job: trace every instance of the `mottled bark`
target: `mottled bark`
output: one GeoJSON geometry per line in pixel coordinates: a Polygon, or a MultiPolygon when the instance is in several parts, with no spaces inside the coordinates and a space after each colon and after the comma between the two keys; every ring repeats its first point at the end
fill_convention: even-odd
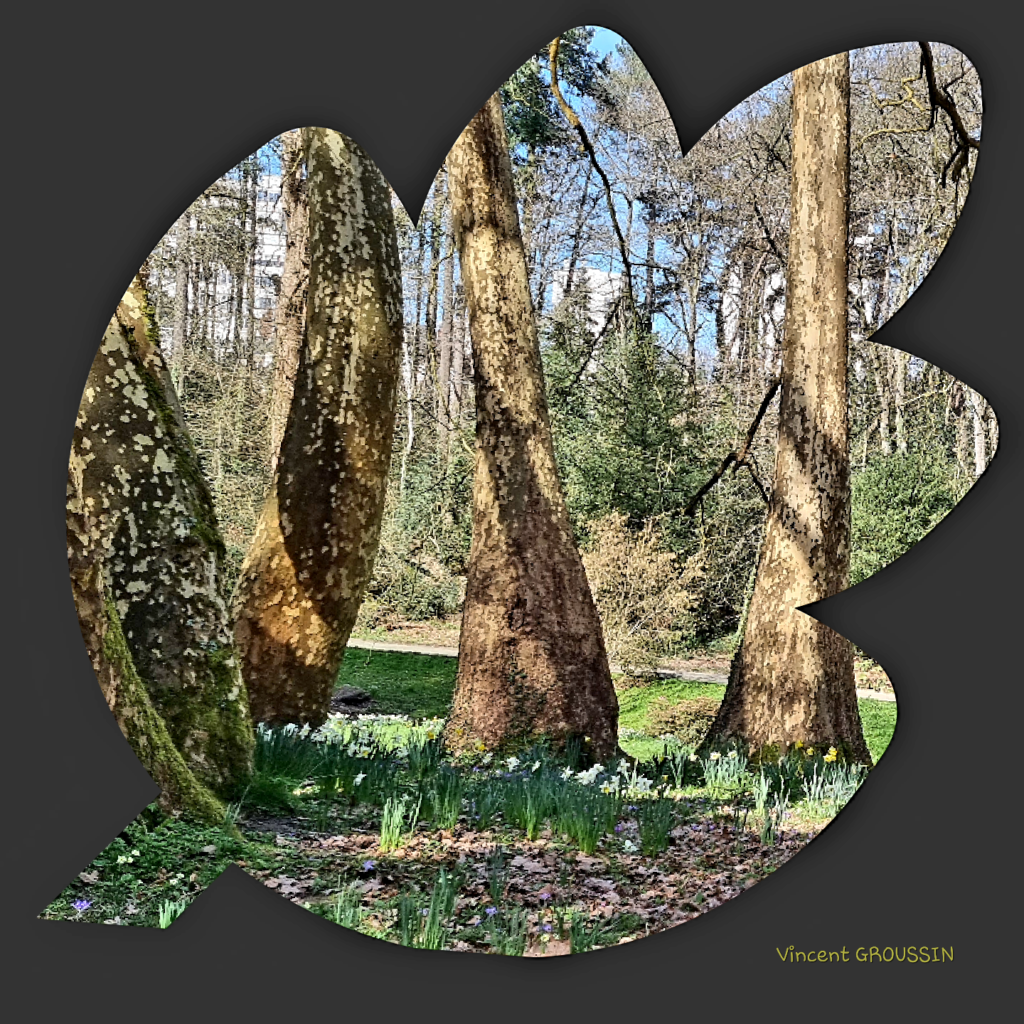
{"type": "Polygon", "coordinates": [[[500,101],[495,95],[475,117],[448,155],[453,229],[459,253],[472,337],[477,418],[472,541],[453,710],[446,728],[446,743],[456,750],[481,741],[490,748],[512,748],[543,735],[559,746],[572,737],[589,737],[591,754],[602,759],[617,751],[617,709],[600,622],[574,540],[556,468],[539,348],[500,101]]]}
{"type": "Polygon", "coordinates": [[[275,315],[275,332],[276,338],[270,416],[271,473],[276,471],[279,452],[289,413],[304,333],[309,273],[308,234],[308,213],[305,178],[303,172],[301,131],[295,130],[282,135],[282,174],[281,191],[285,225],[286,247],[279,294],[275,315]]]}
{"type": "Polygon", "coordinates": [[[782,751],[797,741],[814,746],[835,744],[847,757],[870,763],[857,708],[851,643],[797,608],[837,593],[848,586],[850,547],[850,505],[847,379],[847,237],[849,174],[849,54],[843,53],[794,71],[792,207],[776,473],[762,551],[743,642],[733,661],[725,696],[707,742],[735,737],[757,751],[773,745],[782,751]]]}
{"type": "Polygon", "coordinates": [[[306,332],[274,483],[243,567],[233,602],[235,634],[255,720],[270,723],[320,723],[326,719],[337,673],[377,551],[394,430],[402,330],[401,271],[389,190],[375,165],[357,145],[336,131],[305,129],[310,248],[310,264],[306,332]]]}
{"type": "Polygon", "coordinates": [[[220,579],[224,550],[208,489],[202,477],[151,322],[143,280],[136,277],[111,320],[90,371],[75,428],[69,467],[98,545],[104,552],[109,591],[131,660],[169,734],[192,773],[217,792],[228,792],[250,769],[253,738],[246,696],[234,650],[220,579]]]}
{"type": "Polygon", "coordinates": [[[106,701],[134,753],[161,790],[158,802],[166,814],[187,816],[210,824],[223,821],[225,808],[193,774],[176,748],[135,669],[105,577],[106,550],[103,531],[95,515],[87,511],[81,491],[82,473],[72,465],[69,469],[67,501],[67,547],[73,597],[86,649],[106,701]]]}

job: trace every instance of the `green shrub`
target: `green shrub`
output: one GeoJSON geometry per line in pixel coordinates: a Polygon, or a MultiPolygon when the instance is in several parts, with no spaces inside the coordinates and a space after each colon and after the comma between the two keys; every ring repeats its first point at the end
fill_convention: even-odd
{"type": "Polygon", "coordinates": [[[957,499],[951,470],[941,461],[927,453],[905,453],[877,457],[852,478],[851,586],[860,582],[899,558],[924,536],[956,505],[957,499]]]}
{"type": "Polygon", "coordinates": [[[715,718],[720,702],[712,697],[699,696],[674,702],[661,695],[650,702],[647,713],[647,731],[653,735],[673,735],[683,744],[695,747],[700,744],[715,718]]]}

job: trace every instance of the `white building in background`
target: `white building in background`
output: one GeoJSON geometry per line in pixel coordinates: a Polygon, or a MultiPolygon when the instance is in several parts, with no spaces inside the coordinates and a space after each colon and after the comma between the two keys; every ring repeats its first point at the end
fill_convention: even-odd
{"type": "MultiPolygon", "coordinates": [[[[603,327],[611,307],[622,290],[622,275],[588,266],[577,266],[574,273],[574,287],[585,279],[590,286],[589,317],[591,328],[596,332],[603,327]]],[[[551,308],[556,309],[565,296],[565,291],[568,275],[568,263],[554,273],[552,286],[551,308]]]]}

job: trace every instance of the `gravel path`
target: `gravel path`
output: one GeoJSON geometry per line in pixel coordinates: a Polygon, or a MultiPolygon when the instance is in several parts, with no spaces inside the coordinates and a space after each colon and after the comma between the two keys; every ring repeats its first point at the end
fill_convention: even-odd
{"type": "MultiPolygon", "coordinates": [[[[348,647],[362,649],[452,657],[458,657],[458,648],[454,647],[419,644],[402,644],[350,639],[348,647]]],[[[676,661],[671,668],[661,668],[656,670],[660,678],[682,678],[689,681],[704,682],[725,685],[728,680],[727,673],[711,672],[689,669],[686,661],[676,661]]],[[[894,694],[865,688],[857,688],[857,697],[864,699],[874,699],[893,702],[897,699],[894,694]]],[[[623,671],[619,666],[611,665],[611,669],[615,672],[623,671]]]]}

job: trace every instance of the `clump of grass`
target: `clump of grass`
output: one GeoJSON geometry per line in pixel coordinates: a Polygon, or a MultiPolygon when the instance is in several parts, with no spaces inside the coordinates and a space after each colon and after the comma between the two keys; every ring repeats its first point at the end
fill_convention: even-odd
{"type": "Polygon", "coordinates": [[[522,956],[525,952],[528,934],[528,917],[524,908],[514,908],[510,911],[499,910],[490,908],[496,912],[487,916],[485,923],[485,934],[492,954],[512,956],[522,956]]]}
{"type": "Polygon", "coordinates": [[[662,795],[640,801],[637,807],[637,815],[641,852],[648,857],[662,852],[668,848],[670,842],[669,835],[674,823],[674,801],[662,795]]]}
{"type": "Polygon", "coordinates": [[[341,890],[336,896],[331,909],[330,918],[335,923],[357,931],[365,916],[361,901],[361,891],[356,883],[350,883],[341,890]]]}
{"type": "Polygon", "coordinates": [[[432,891],[429,906],[421,908],[414,895],[406,894],[400,895],[398,907],[400,941],[402,945],[425,949],[444,949],[451,941],[451,922],[460,881],[460,875],[447,873],[442,867],[432,891]]]}
{"type": "Polygon", "coordinates": [[[733,748],[724,757],[721,751],[714,750],[706,757],[701,759],[706,787],[711,798],[725,798],[738,795],[747,787],[746,769],[747,765],[746,755],[733,748]]]}
{"type": "Polygon", "coordinates": [[[428,815],[436,827],[443,829],[451,829],[456,826],[462,807],[464,786],[463,775],[447,766],[442,766],[432,777],[424,788],[425,802],[428,808],[428,815]]]}
{"type": "Polygon", "coordinates": [[[508,874],[507,859],[501,847],[496,845],[487,858],[486,865],[486,874],[489,892],[493,901],[496,905],[502,900],[508,880],[508,874]]]}
{"type": "Polygon", "coordinates": [[[471,801],[472,814],[477,828],[482,831],[489,829],[494,822],[498,812],[502,807],[502,791],[492,780],[488,779],[474,786],[471,801]]]}
{"type": "Polygon", "coordinates": [[[570,952],[574,954],[588,951],[606,943],[611,936],[609,927],[599,918],[593,920],[579,913],[574,913],[571,917],[569,926],[570,944],[570,952]]]}
{"type": "Polygon", "coordinates": [[[158,914],[158,927],[162,929],[166,929],[182,914],[189,904],[187,901],[165,901],[161,903],[158,914]]]}
{"type": "Polygon", "coordinates": [[[421,807],[421,797],[412,802],[408,796],[391,798],[385,803],[382,815],[380,837],[380,851],[385,852],[396,849],[402,844],[404,834],[412,832],[417,824],[421,807]]]}

